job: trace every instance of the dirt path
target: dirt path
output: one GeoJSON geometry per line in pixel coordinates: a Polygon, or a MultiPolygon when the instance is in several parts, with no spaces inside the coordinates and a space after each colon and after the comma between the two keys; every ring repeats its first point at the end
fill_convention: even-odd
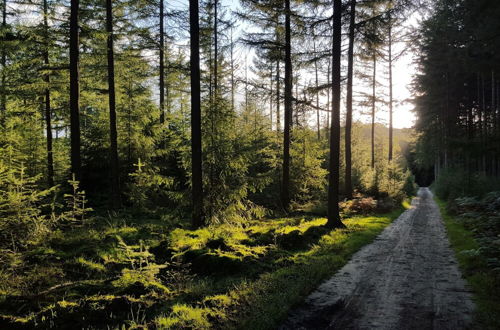
{"type": "Polygon", "coordinates": [[[334,276],[323,284],[307,298],[303,306],[291,312],[288,319],[279,329],[440,329],[467,329],[471,322],[473,306],[470,293],[467,289],[448,241],[437,204],[433,200],[431,192],[426,188],[420,188],[418,195],[412,202],[413,207],[405,212],[379,235],[375,242],[363,248],[334,276]]]}

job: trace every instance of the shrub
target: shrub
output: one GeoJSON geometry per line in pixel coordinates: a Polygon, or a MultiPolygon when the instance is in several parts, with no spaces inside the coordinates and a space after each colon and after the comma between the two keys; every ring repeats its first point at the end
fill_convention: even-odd
{"type": "MultiPolygon", "coordinates": [[[[50,229],[56,220],[55,216],[51,215],[44,215],[41,209],[45,204],[45,199],[53,192],[54,188],[48,189],[40,189],[36,184],[39,177],[33,177],[26,174],[26,169],[21,161],[18,165],[14,162],[8,163],[0,158],[0,248],[6,248],[8,247],[14,250],[36,240],[42,239],[44,235],[48,233],[50,229]]],[[[0,149],[0,154],[4,152],[0,149]]]]}

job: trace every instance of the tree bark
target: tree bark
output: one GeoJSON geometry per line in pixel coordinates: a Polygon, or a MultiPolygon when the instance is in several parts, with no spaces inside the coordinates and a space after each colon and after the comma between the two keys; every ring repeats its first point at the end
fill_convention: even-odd
{"type": "Polygon", "coordinates": [[[280,105],[281,100],[280,87],[280,79],[281,81],[280,72],[280,62],[278,58],[276,65],[276,102],[277,102],[276,106],[276,110],[277,132],[279,133],[281,130],[281,120],[280,105]]]}
{"type": "Polygon", "coordinates": [[[75,179],[79,181],[83,180],[81,169],[81,145],[79,107],[80,88],[79,85],[79,0],[71,0],[70,19],[70,124],[71,146],[71,172],[75,175],[75,179]]]}
{"type": "Polygon", "coordinates": [[[352,123],[353,101],[353,77],[354,55],[355,24],[356,4],[356,0],[351,0],[350,11],[349,39],[348,54],[347,92],[346,99],[346,116],[345,139],[345,192],[346,198],[351,199],[352,197],[352,156],[351,152],[352,132],[352,123]]]}
{"type": "MultiPolygon", "coordinates": [[[[7,102],[6,79],[6,75],[5,71],[6,67],[6,47],[2,44],[1,57],[2,72],[1,79],[1,88],[0,93],[1,91],[0,102],[0,127],[5,127],[5,122],[7,110],[7,102]]],[[[3,0],[2,13],[2,29],[6,30],[7,6],[7,0],[3,0]]]]}
{"type": "Polygon", "coordinates": [[[159,57],[159,85],[160,93],[159,97],[160,115],[160,124],[163,124],[165,120],[165,84],[164,77],[165,73],[164,64],[164,8],[164,1],[160,0],[159,7],[159,29],[160,34],[159,57]]]}
{"type": "Polygon", "coordinates": [[[234,65],[234,53],[233,32],[233,28],[231,25],[230,38],[230,51],[231,71],[231,107],[233,114],[235,111],[235,76],[234,74],[235,70],[234,65]]]}
{"type": "Polygon", "coordinates": [[[270,114],[270,126],[271,132],[273,129],[273,94],[274,96],[273,89],[273,79],[274,81],[273,73],[273,69],[271,64],[270,73],[270,92],[269,96],[270,114]]]}
{"type": "Polygon", "coordinates": [[[373,60],[372,93],[372,103],[371,124],[371,168],[374,169],[375,167],[375,123],[376,101],[376,56],[377,55],[373,54],[373,60]]]}
{"type": "MultiPolygon", "coordinates": [[[[327,104],[326,108],[330,107],[331,84],[331,60],[328,61],[327,72],[327,86],[328,84],[327,93],[327,104]]],[[[326,135],[328,142],[330,139],[330,111],[327,111],[326,130],[326,135]]]]}
{"type": "Polygon", "coordinates": [[[214,0],[214,88],[216,103],[217,105],[218,89],[218,0],[214,0]]]}
{"type": "Polygon", "coordinates": [[[291,49],[291,43],[290,0],[285,0],[285,108],[284,131],[283,160],[283,172],[281,196],[283,208],[288,212],[290,200],[289,190],[290,186],[290,132],[292,109],[292,72],[291,49]]]}
{"type": "Polygon", "coordinates": [[[113,13],[112,0],[106,0],[106,20],[107,42],[107,59],[108,81],[109,111],[110,145],[110,161],[111,183],[111,199],[112,207],[116,209],[120,207],[120,194],[119,171],[119,160],[118,153],[117,132],[116,105],[114,58],[114,46],[113,23],[113,13]]]}
{"type": "Polygon", "coordinates": [[[199,20],[199,7],[198,0],[189,0],[190,27],[190,56],[191,90],[191,137],[192,159],[192,195],[193,211],[192,224],[195,229],[204,225],[203,212],[203,198],[202,175],[202,156],[201,133],[201,98],[200,75],[200,59],[199,20]]]}
{"type": "MultiPolygon", "coordinates": [[[[317,132],[317,136],[318,142],[321,138],[320,118],[319,101],[319,91],[318,87],[319,87],[318,66],[318,60],[316,60],[314,64],[315,70],[315,76],[316,96],[316,104],[317,110],[316,108],[317,132]]],[[[316,37],[314,34],[314,30],[313,32],[313,52],[316,57],[316,37]]]]}
{"type": "MultiPolygon", "coordinates": [[[[47,136],[46,140],[47,162],[47,182],[50,187],[54,186],[54,175],[53,152],[53,142],[51,118],[52,117],[51,108],[50,80],[50,76],[48,72],[44,76],[44,81],[46,85],[45,90],[45,116],[46,132],[47,136]]],[[[44,63],[46,67],[49,67],[49,46],[50,48],[49,39],[48,12],[48,5],[47,0],[43,0],[43,18],[45,46],[43,57],[44,57],[44,63]]]]}
{"type": "Polygon", "coordinates": [[[333,0],[333,30],[332,53],[332,110],[330,148],[329,181],[328,194],[328,220],[326,226],[330,228],[336,228],[345,227],[340,219],[339,208],[339,198],[340,142],[340,123],[341,73],[341,25],[342,15],[341,10],[342,4],[342,0],[333,0]]]}
{"type": "Polygon", "coordinates": [[[393,156],[393,84],[392,63],[393,61],[392,56],[392,21],[389,16],[389,48],[388,53],[389,61],[389,151],[388,160],[392,162],[393,156]]]}

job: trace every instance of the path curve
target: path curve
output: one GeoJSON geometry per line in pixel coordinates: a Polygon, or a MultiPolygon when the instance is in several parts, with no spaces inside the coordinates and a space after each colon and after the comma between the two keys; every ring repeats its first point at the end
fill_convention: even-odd
{"type": "Polygon", "coordinates": [[[412,200],[412,208],[406,211],[380,234],[372,244],[366,246],[356,253],[348,263],[330,279],[322,284],[307,298],[302,306],[291,311],[287,320],[279,329],[417,329],[456,330],[470,328],[474,306],[471,294],[464,281],[449,243],[439,209],[428,188],[420,188],[417,197],[412,200]]]}

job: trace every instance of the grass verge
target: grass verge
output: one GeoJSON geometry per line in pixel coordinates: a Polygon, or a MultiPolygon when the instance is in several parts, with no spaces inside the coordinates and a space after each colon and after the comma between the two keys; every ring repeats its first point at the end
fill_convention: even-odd
{"type": "Polygon", "coordinates": [[[448,212],[446,202],[436,197],[436,201],[440,208],[441,212],[448,234],[449,239],[458,261],[463,274],[473,291],[476,305],[474,328],[479,329],[500,329],[500,297],[499,293],[500,281],[498,274],[488,267],[487,259],[478,253],[480,246],[476,240],[472,231],[465,227],[463,223],[459,221],[448,212]]]}

